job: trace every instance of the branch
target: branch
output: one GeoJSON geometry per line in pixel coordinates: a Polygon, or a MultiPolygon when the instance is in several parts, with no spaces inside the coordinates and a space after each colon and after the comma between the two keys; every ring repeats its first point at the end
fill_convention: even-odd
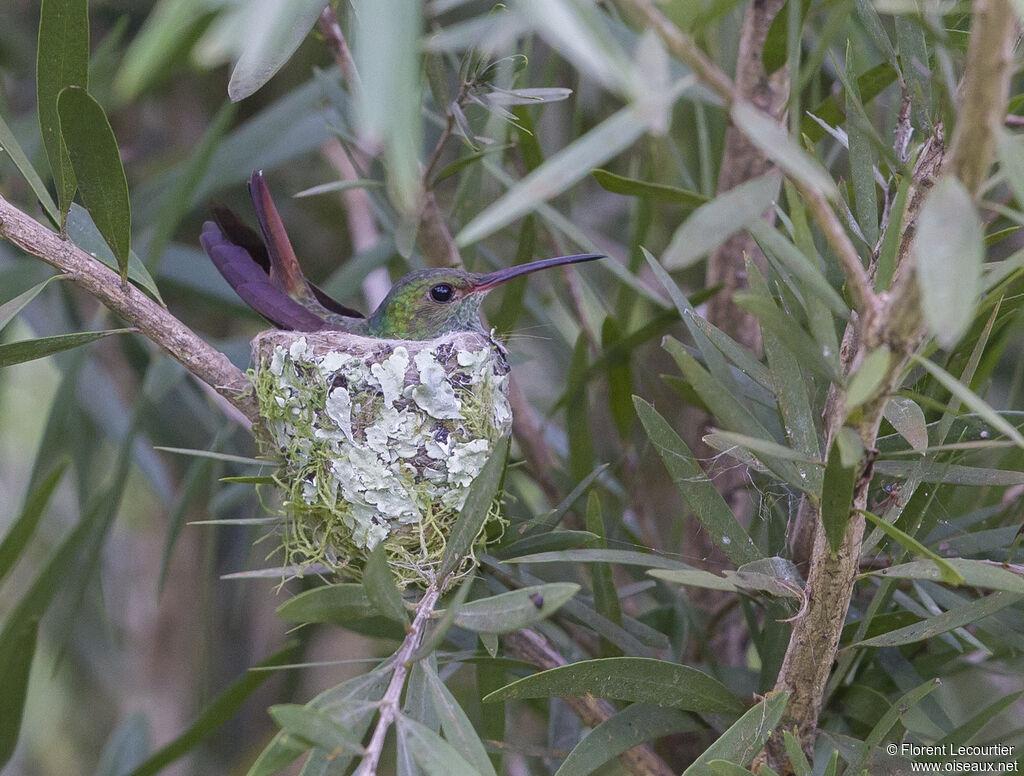
{"type": "Polygon", "coordinates": [[[822,194],[794,181],[802,197],[808,206],[813,218],[821,230],[840,263],[855,307],[868,321],[875,317],[879,311],[879,300],[874,292],[869,275],[860,256],[835,212],[822,194]]]}
{"type": "Polygon", "coordinates": [[[973,196],[977,196],[986,177],[993,158],[997,133],[1006,112],[1011,77],[1013,72],[1013,50],[1018,34],[1016,16],[1008,0],[975,0],[965,72],[959,91],[960,97],[955,130],[950,153],[950,168],[973,196]]]}
{"type": "MultiPolygon", "coordinates": [[[[735,101],[745,99],[737,85],[704,54],[691,37],[682,31],[649,0],[618,0],[625,11],[655,31],[671,54],[688,65],[695,74],[725,102],[727,108],[735,101]]],[[[812,215],[836,253],[858,309],[872,318],[876,311],[877,303],[864,265],[834,211],[823,197],[800,186],[799,181],[795,181],[810,206],[812,215]]],[[[987,0],[1002,2],[1007,0],[987,0]]]]}
{"type": "Polygon", "coordinates": [[[119,275],[66,239],[42,225],[0,196],[0,235],[30,254],[34,255],[70,277],[74,282],[122,319],[138,329],[152,341],[163,348],[195,376],[212,387],[251,421],[258,419],[258,408],[249,383],[244,374],[221,353],[209,345],[168,311],[131,284],[123,288],[119,275]]]}
{"type": "Polygon", "coordinates": [[[345,39],[332,5],[328,4],[324,9],[318,20],[318,24],[323,35],[325,41],[350,88],[355,92],[360,86],[360,81],[353,57],[345,39]]]}
{"type": "MultiPolygon", "coordinates": [[[[811,603],[805,616],[796,622],[775,688],[793,690],[779,729],[795,729],[805,752],[812,750],[818,719],[858,568],[865,522],[857,510],[864,509],[871,478],[871,463],[866,461],[857,483],[846,533],[838,551],[832,555],[820,526],[820,509],[809,509],[817,526],[806,590],[811,603]]],[[[843,368],[847,375],[870,350],[884,342],[895,356],[875,398],[862,407],[857,430],[866,449],[873,449],[887,397],[896,390],[909,357],[925,336],[913,263],[913,246],[917,216],[933,179],[943,171],[946,158],[941,125],[937,126],[924,146],[913,171],[913,189],[909,198],[898,248],[896,274],[891,292],[879,295],[880,307],[874,325],[864,327],[864,338],[857,338],[849,326],[843,344],[843,368]]],[[[975,0],[968,59],[961,85],[957,127],[948,167],[973,194],[977,195],[992,163],[996,132],[1005,114],[1013,65],[1009,54],[1018,32],[1008,0],[975,0]]],[[[826,410],[828,443],[846,420],[842,392],[833,386],[826,410]]],[[[787,760],[782,743],[776,735],[768,742],[768,762],[779,770],[787,760]]]]}
{"type": "Polygon", "coordinates": [[[435,580],[428,588],[416,606],[414,618],[402,643],[393,660],[394,672],[379,706],[379,716],[373,733],[362,760],[354,776],[374,776],[383,751],[386,735],[391,726],[401,713],[400,703],[407,676],[411,667],[411,659],[424,638],[427,622],[434,609],[448,578],[444,580],[435,580]]]}
{"type": "Polygon", "coordinates": [[[732,103],[736,96],[736,89],[728,75],[709,59],[691,37],[685,33],[656,7],[652,0],[619,0],[619,5],[633,18],[644,26],[652,29],[659,35],[670,54],[686,64],[702,82],[712,89],[727,105],[732,103]]]}
{"type": "MultiPolygon", "coordinates": [[[[539,634],[531,630],[524,629],[508,634],[505,638],[506,644],[519,659],[545,670],[567,665],[566,660],[539,634]]],[[[636,776],[669,776],[675,773],[653,750],[649,745],[639,745],[618,756],[620,761],[630,773],[636,776]]],[[[588,695],[584,697],[567,697],[561,698],[577,715],[586,726],[593,728],[608,720],[617,712],[607,700],[588,695]]]]}

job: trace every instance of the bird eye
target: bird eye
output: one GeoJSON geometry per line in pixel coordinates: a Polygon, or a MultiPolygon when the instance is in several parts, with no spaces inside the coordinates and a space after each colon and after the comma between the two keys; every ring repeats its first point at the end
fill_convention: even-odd
{"type": "Polygon", "coordinates": [[[440,303],[445,303],[451,301],[454,294],[454,290],[452,286],[448,284],[439,284],[434,286],[430,290],[430,295],[433,300],[440,303]]]}

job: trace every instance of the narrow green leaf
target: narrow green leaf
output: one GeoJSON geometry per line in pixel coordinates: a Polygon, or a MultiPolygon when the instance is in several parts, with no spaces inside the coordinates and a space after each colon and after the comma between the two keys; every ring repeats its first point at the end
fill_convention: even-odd
{"type": "Polygon", "coordinates": [[[394,575],[388,565],[384,544],[379,544],[368,557],[363,573],[362,586],[367,598],[378,613],[403,625],[408,623],[408,613],[406,609],[394,575]]]}
{"type": "Polygon", "coordinates": [[[610,563],[669,569],[691,569],[689,565],[674,559],[649,553],[627,550],[602,550],[584,549],[542,553],[507,559],[504,563],[610,563]]]}
{"type": "MultiPolygon", "coordinates": [[[[128,776],[152,776],[193,749],[209,737],[222,725],[231,719],[248,697],[276,672],[269,670],[250,670],[212,701],[189,728],[174,740],[163,747],[131,772],[128,776]]],[[[289,645],[258,664],[253,669],[266,669],[289,663],[293,659],[296,649],[295,645],[289,645]]]]}
{"type": "Polygon", "coordinates": [[[120,69],[114,79],[113,88],[119,100],[127,102],[132,100],[155,82],[166,77],[173,64],[173,59],[180,50],[183,40],[190,39],[196,25],[200,23],[208,10],[202,0],[164,0],[155,5],[121,60],[120,69]]]}
{"type": "Polygon", "coordinates": [[[627,106],[550,157],[535,170],[511,187],[499,200],[488,207],[461,230],[456,239],[459,246],[464,247],[479,241],[523,215],[536,209],[538,205],[562,193],[602,164],[628,147],[645,132],[646,123],[638,107],[627,106]]]}
{"type": "MultiPolygon", "coordinates": [[[[87,211],[76,203],[72,203],[65,225],[68,237],[81,249],[112,269],[119,270],[119,266],[116,258],[87,211]]],[[[163,305],[163,300],[151,274],[134,250],[129,252],[128,279],[139,286],[163,305]]]]}
{"type": "Polygon", "coordinates": [[[1017,445],[1024,448],[1024,438],[1018,430],[1003,418],[975,393],[939,366],[928,360],[916,354],[912,354],[911,358],[922,366],[933,376],[957,399],[980,416],[991,426],[1004,434],[1017,445]]]}
{"type": "MultiPolygon", "coordinates": [[[[193,205],[196,193],[210,166],[214,153],[221,143],[237,112],[234,103],[225,102],[208,123],[202,136],[196,144],[180,169],[180,173],[173,185],[173,193],[166,206],[162,208],[153,228],[151,237],[146,245],[146,266],[154,273],[158,273],[167,247],[185,216],[193,205]]],[[[129,278],[132,279],[134,250],[129,261],[129,278]]]]}
{"type": "Polygon", "coordinates": [[[586,334],[581,331],[575,344],[568,368],[566,380],[565,424],[568,437],[570,474],[577,480],[581,479],[594,469],[595,459],[589,414],[589,403],[587,389],[587,378],[589,355],[589,346],[586,334]]]}
{"type": "MultiPolygon", "coordinates": [[[[597,613],[616,625],[622,626],[622,615],[618,594],[613,577],[611,564],[598,563],[591,566],[590,570],[595,609],[597,613]]],[[[598,549],[606,549],[606,532],[600,498],[593,490],[588,497],[586,512],[586,527],[597,536],[592,546],[598,549]]],[[[601,643],[601,656],[605,657],[620,654],[613,646],[605,641],[601,643]]]]}
{"type": "Polygon", "coordinates": [[[854,373],[849,377],[845,395],[845,407],[848,414],[875,396],[888,371],[891,360],[891,354],[889,349],[886,345],[882,345],[869,353],[854,373]]]}
{"type": "MultiPolygon", "coordinates": [[[[843,461],[837,438],[833,443],[828,456],[822,489],[821,518],[830,549],[833,553],[837,552],[844,539],[852,506],[855,483],[858,474],[859,466],[845,466],[843,461]]],[[[840,433],[847,429],[850,433],[856,433],[844,426],[840,433]]]]}
{"type": "Polygon", "coordinates": [[[717,450],[725,452],[734,447],[740,447],[757,455],[773,457],[805,464],[822,466],[822,462],[807,456],[800,452],[773,441],[727,431],[714,430],[705,435],[703,439],[709,446],[717,450]]]}
{"type": "Polygon", "coordinates": [[[812,776],[812,769],[802,749],[799,739],[790,731],[783,731],[784,741],[784,747],[791,764],[794,770],[795,776],[812,776]]]}
{"type": "Polygon", "coordinates": [[[781,179],[777,172],[772,172],[743,183],[719,195],[709,202],[698,207],[677,229],[662,256],[662,265],[669,270],[677,270],[690,265],[719,246],[731,235],[761,218],[778,194],[781,179]]]}
{"type": "Polygon", "coordinates": [[[874,286],[877,291],[884,291],[889,289],[895,269],[898,248],[902,231],[903,218],[910,189],[913,179],[913,175],[904,175],[900,183],[890,212],[890,216],[881,243],[874,281],[874,286]]]}
{"type": "Polygon", "coordinates": [[[295,704],[281,704],[269,707],[268,712],[277,724],[287,733],[302,739],[325,750],[333,756],[349,753],[362,753],[364,749],[352,732],[341,725],[325,712],[306,706],[295,704]]]}
{"type": "Polygon", "coordinates": [[[427,687],[432,697],[445,737],[476,771],[480,776],[495,776],[495,772],[483,744],[466,714],[453,695],[440,679],[434,667],[423,663],[427,687]]]}
{"type": "Polygon", "coordinates": [[[342,180],[329,182],[311,187],[298,192],[292,196],[295,198],[300,198],[316,196],[331,193],[338,193],[353,189],[378,188],[382,188],[383,184],[379,181],[371,179],[355,179],[353,180],[342,180]]]}
{"type": "Polygon", "coordinates": [[[585,735],[564,760],[554,776],[587,776],[612,759],[635,746],[680,732],[697,731],[699,723],[690,715],[675,709],[668,709],[641,703],[635,703],[618,712],[585,735]]]}
{"type": "Polygon", "coordinates": [[[776,557],[763,559],[749,564],[745,564],[736,570],[725,570],[721,576],[712,572],[697,569],[683,570],[667,570],[653,569],[646,571],[649,576],[668,582],[731,592],[740,592],[744,591],[763,592],[782,597],[799,598],[802,584],[799,574],[791,562],[781,558],[776,557]]]}
{"type": "Polygon", "coordinates": [[[857,16],[867,32],[872,42],[890,64],[897,65],[897,56],[888,33],[882,23],[878,12],[869,0],[857,0],[856,7],[857,16]]]}
{"type": "MultiPolygon", "coordinates": [[[[826,131],[814,120],[813,116],[830,125],[837,126],[844,121],[845,96],[832,94],[800,120],[800,133],[808,138],[811,142],[816,143],[826,136],[826,131]]],[[[867,105],[898,78],[897,70],[889,63],[885,62],[877,65],[860,76],[857,80],[858,87],[861,97],[862,104],[867,105]]]]}
{"type": "Polygon", "coordinates": [[[29,675],[35,652],[39,623],[38,617],[30,617],[20,622],[6,622],[0,642],[0,664],[5,667],[0,673],[0,769],[7,764],[14,752],[19,736],[28,686],[29,675]]]}
{"type": "Polygon", "coordinates": [[[733,339],[720,329],[698,315],[692,315],[688,317],[701,330],[712,344],[741,371],[761,386],[774,393],[776,388],[768,371],[754,356],[751,352],[733,339]]]}
{"type": "Polygon", "coordinates": [[[71,276],[67,275],[54,275],[39,283],[10,300],[0,305],[0,331],[2,331],[19,312],[30,302],[48,285],[55,280],[65,279],[71,276]]]}
{"type": "Polygon", "coordinates": [[[885,739],[891,729],[904,714],[915,706],[924,698],[940,686],[941,682],[937,679],[929,679],[903,695],[895,702],[891,706],[875,725],[864,742],[865,745],[860,756],[849,761],[849,773],[858,773],[867,755],[876,750],[885,739]]]}
{"type": "MultiPolygon", "coordinates": [[[[83,594],[107,532],[117,511],[126,478],[135,427],[139,417],[137,410],[132,419],[132,429],[126,436],[113,467],[112,485],[94,499],[79,522],[66,535],[49,557],[28,589],[9,613],[0,632],[0,665],[9,666],[10,670],[0,671],[6,686],[1,688],[0,697],[5,705],[0,716],[7,726],[0,725],[0,770],[4,765],[16,746],[24,695],[24,685],[27,681],[39,622],[49,608],[59,589],[67,583],[75,594],[83,594]]],[[[57,643],[63,642],[63,634],[58,634],[57,643]]],[[[70,620],[61,626],[70,627],[70,620]]]]}
{"type": "Polygon", "coordinates": [[[910,100],[915,127],[918,132],[926,132],[931,130],[932,96],[932,68],[929,60],[924,20],[916,13],[896,13],[893,19],[901,68],[910,100]]]}
{"type": "MultiPolygon", "coordinates": [[[[423,13],[421,0],[357,0],[353,4],[353,53],[361,80],[356,102],[361,133],[364,137],[382,142],[385,150],[385,168],[390,199],[406,218],[417,212],[420,192],[421,96],[420,40],[423,26],[423,13]]],[[[291,2],[281,2],[282,13],[291,14],[291,2]]]]}
{"type": "Polygon", "coordinates": [[[598,184],[607,191],[628,196],[632,196],[660,201],[664,201],[691,207],[697,207],[708,202],[708,198],[696,192],[672,186],[644,181],[619,175],[603,169],[595,169],[590,172],[598,184]]]}
{"type": "Polygon", "coordinates": [[[500,488],[505,468],[509,447],[509,439],[507,435],[496,444],[486,464],[471,485],[463,507],[450,533],[438,571],[439,577],[443,577],[457,569],[470,553],[486,521],[492,503],[500,488]]]}
{"type": "Polygon", "coordinates": [[[232,71],[228,87],[228,95],[234,103],[258,91],[287,61],[303,41],[327,4],[327,0],[288,0],[283,2],[263,3],[259,6],[260,13],[250,15],[244,48],[232,71]]]}
{"type": "Polygon", "coordinates": [[[304,591],[278,607],[277,612],[280,617],[287,622],[298,623],[329,623],[342,625],[353,620],[370,616],[376,613],[362,585],[355,583],[340,583],[304,591]]]}
{"type": "Polygon", "coordinates": [[[779,722],[789,697],[787,692],[772,692],[759,703],[747,711],[683,772],[683,776],[714,776],[714,772],[708,765],[711,761],[724,759],[736,763],[749,764],[760,750],[779,722]]]}
{"type": "MultiPolygon", "coordinates": [[[[383,695],[391,675],[390,671],[376,669],[368,673],[359,675],[321,693],[308,704],[307,708],[328,712],[337,723],[353,731],[356,740],[362,740],[378,708],[378,702],[383,695]]],[[[273,738],[250,768],[247,776],[270,776],[283,769],[309,749],[308,743],[280,730],[273,738]]],[[[333,760],[343,772],[347,766],[347,758],[341,757],[333,760]]]]}
{"type": "Polygon", "coordinates": [[[135,332],[135,328],[120,329],[68,334],[21,341],[0,345],[0,368],[9,366],[45,357],[60,352],[87,344],[111,335],[135,332]]]}
{"type": "Polygon", "coordinates": [[[708,761],[707,766],[715,776],[751,776],[751,772],[745,768],[729,761],[716,759],[708,761]]]}
{"type": "Polygon", "coordinates": [[[471,590],[474,578],[471,574],[467,576],[449,602],[441,617],[434,622],[433,626],[413,655],[409,662],[417,663],[431,655],[441,643],[449,630],[455,623],[455,617],[458,611],[465,602],[471,590]]]}
{"type": "Polygon", "coordinates": [[[43,207],[52,224],[59,227],[61,220],[61,214],[42,180],[18,142],[16,137],[2,116],[0,116],[0,151],[6,151],[19,171],[28,183],[32,191],[43,207]]]}
{"type": "Polygon", "coordinates": [[[614,347],[621,339],[621,332],[618,324],[613,316],[607,316],[602,324],[601,333],[602,354],[606,364],[608,392],[608,402],[612,417],[620,437],[626,438],[634,419],[631,397],[633,392],[633,380],[629,350],[614,347]]]}
{"type": "Polygon", "coordinates": [[[973,716],[966,722],[950,732],[936,743],[936,745],[967,745],[979,731],[992,719],[1006,709],[1014,705],[1022,696],[1024,692],[1014,692],[992,703],[973,716]]]}
{"type": "MultiPolygon", "coordinates": [[[[941,563],[954,571],[961,581],[952,584],[966,585],[1014,593],[1024,593],[1024,573],[1020,567],[992,561],[958,558],[943,558],[941,563]]],[[[914,561],[878,570],[870,573],[874,575],[902,579],[923,579],[933,581],[948,581],[942,573],[938,562],[933,558],[927,561],[914,561]]],[[[931,554],[925,554],[931,558],[931,554]]]]}
{"type": "Polygon", "coordinates": [[[480,772],[467,762],[459,752],[436,733],[420,723],[402,714],[396,721],[399,736],[405,740],[409,751],[416,762],[428,776],[480,776],[480,772]]]}
{"type": "MultiPolygon", "coordinates": [[[[681,343],[670,336],[666,336],[662,344],[676,362],[684,376],[713,414],[727,429],[756,438],[771,440],[772,435],[739,399],[726,391],[724,387],[708,373],[684,347],[681,343]]],[[[785,458],[765,455],[761,461],[782,479],[797,488],[809,493],[815,499],[819,497],[813,476],[800,466],[785,458]]]]}
{"type": "Polygon", "coordinates": [[[859,226],[869,246],[873,248],[878,241],[879,233],[877,192],[875,178],[875,167],[877,163],[877,154],[872,142],[871,134],[862,128],[864,112],[857,86],[855,67],[856,58],[850,54],[851,43],[847,40],[846,63],[847,70],[845,82],[846,109],[848,120],[846,124],[849,147],[849,154],[854,200],[854,208],[859,226]]]}
{"type": "Polygon", "coordinates": [[[573,583],[553,583],[523,588],[463,604],[455,614],[455,623],[461,627],[477,632],[501,634],[521,629],[548,617],[579,591],[580,585],[573,583]]]}
{"type": "Polygon", "coordinates": [[[734,296],[735,303],[743,310],[755,316],[762,327],[768,329],[784,344],[788,347],[804,366],[821,376],[833,381],[839,380],[840,376],[836,361],[837,354],[825,354],[821,346],[801,327],[773,301],[751,293],[739,293],[734,296]]]}
{"type": "MultiPolygon", "coordinates": [[[[953,485],[967,485],[983,487],[1004,487],[1024,484],[1024,471],[973,467],[930,461],[915,461],[911,462],[890,460],[882,460],[875,463],[875,474],[908,478],[912,477],[921,482],[932,482],[953,485]]],[[[948,445],[943,447],[957,449],[948,445]]]]}
{"type": "Polygon", "coordinates": [[[62,90],[57,101],[61,135],[65,143],[83,203],[117,260],[123,282],[126,282],[131,246],[131,214],[127,183],[115,136],[103,108],[85,89],[77,86],[70,86],[62,90]]]}
{"type": "Polygon", "coordinates": [[[929,330],[943,347],[950,348],[965,334],[973,319],[981,291],[981,266],[985,255],[983,229],[970,195],[956,177],[948,175],[941,178],[928,193],[918,218],[912,246],[923,315],[929,330]]]}
{"type": "Polygon", "coordinates": [[[29,493],[19,515],[10,526],[0,543],[0,581],[2,581],[20,558],[23,550],[34,535],[54,491],[59,483],[69,461],[64,459],[29,493]]]}
{"type": "Polygon", "coordinates": [[[267,459],[253,458],[229,454],[208,450],[170,447],[162,446],[154,446],[154,450],[191,457],[200,458],[207,458],[213,460],[252,466],[264,466],[273,465],[274,462],[267,459]]]}
{"type": "Polygon", "coordinates": [[[673,304],[701,353],[708,369],[717,381],[732,395],[740,393],[728,364],[722,353],[705,334],[702,327],[695,322],[697,313],[691,302],[672,279],[668,272],[648,250],[641,246],[640,250],[652,272],[668,293],[673,304]]]}
{"type": "Polygon", "coordinates": [[[909,398],[899,397],[894,397],[888,401],[884,410],[884,417],[903,438],[918,452],[924,451],[928,446],[929,441],[925,416],[919,405],[909,398]]]}
{"type": "Polygon", "coordinates": [[[1024,594],[1020,593],[1014,594],[998,591],[987,596],[953,608],[906,627],[901,628],[855,643],[849,647],[874,647],[897,646],[924,640],[976,622],[1024,599],[1024,594]]]}
{"type": "Polygon", "coordinates": [[[831,178],[818,162],[810,156],[795,142],[778,122],[749,103],[742,101],[735,101],[730,111],[730,116],[736,125],[757,148],[789,175],[810,189],[829,198],[834,198],[837,194],[835,185],[831,178]]]}
{"type": "MultiPolygon", "coordinates": [[[[786,64],[789,23],[791,8],[787,1],[775,14],[768,29],[761,58],[766,73],[772,73],[786,64]]],[[[799,7],[791,10],[796,10],[801,29],[808,10],[811,4],[810,0],[793,0],[799,3],[799,7]]]]}
{"type": "Polygon", "coordinates": [[[1001,128],[997,131],[998,155],[1001,170],[1013,192],[1019,206],[1024,205],[1024,148],[1019,137],[1005,129],[1001,128]]]}
{"type": "Polygon", "coordinates": [[[63,89],[73,86],[87,89],[89,64],[89,24],[87,0],[44,0],[41,4],[36,67],[37,107],[42,138],[56,187],[60,216],[59,220],[62,228],[76,189],[75,173],[62,134],[58,109],[58,98],[63,89]]]}
{"type": "Polygon", "coordinates": [[[738,565],[758,559],[761,554],[726,502],[708,478],[683,440],[651,404],[639,397],[633,396],[634,406],[651,443],[656,448],[678,489],[714,542],[731,561],[738,565]]]}
{"type": "Polygon", "coordinates": [[[849,308],[841,296],[828,282],[821,268],[787,239],[775,228],[764,220],[755,220],[749,224],[748,228],[751,234],[763,248],[767,249],[767,255],[771,256],[803,283],[805,287],[821,300],[834,314],[845,320],[849,318],[849,308]]]}
{"type": "MultiPolygon", "coordinates": [[[[885,534],[911,552],[928,558],[938,569],[941,579],[949,585],[959,585],[964,584],[964,578],[951,563],[926,547],[913,537],[887,522],[880,517],[866,510],[860,510],[861,514],[885,533],[885,534]]],[[[1024,594],[1024,588],[1020,591],[1024,594]]]]}
{"type": "Polygon", "coordinates": [[[724,685],[701,671],[675,663],[648,658],[614,657],[582,661],[540,672],[513,682],[483,698],[484,703],[521,699],[592,695],[596,697],[645,703],[693,711],[733,713],[742,710],[742,705],[724,685]]]}

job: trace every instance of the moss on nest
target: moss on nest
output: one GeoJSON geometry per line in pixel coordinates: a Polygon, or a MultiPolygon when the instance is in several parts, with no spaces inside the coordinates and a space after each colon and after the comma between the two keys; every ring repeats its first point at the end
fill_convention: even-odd
{"type": "MultiPolygon", "coordinates": [[[[262,417],[256,433],[264,454],[283,460],[274,478],[282,490],[285,519],[281,535],[286,565],[324,564],[348,577],[359,577],[366,556],[378,543],[384,543],[391,567],[403,583],[428,579],[443,555],[446,539],[473,482],[497,442],[511,427],[511,412],[506,398],[508,366],[499,345],[481,333],[460,333],[429,341],[380,340],[338,332],[303,333],[272,331],[262,333],[253,341],[254,367],[252,378],[262,417]]],[[[488,524],[499,517],[495,509],[488,524]]]]}

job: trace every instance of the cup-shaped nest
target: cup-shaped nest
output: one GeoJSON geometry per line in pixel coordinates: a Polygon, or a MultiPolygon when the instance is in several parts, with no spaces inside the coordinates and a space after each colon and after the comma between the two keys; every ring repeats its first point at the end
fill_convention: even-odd
{"type": "Polygon", "coordinates": [[[462,332],[427,341],[383,340],[334,331],[307,333],[268,330],[253,339],[253,380],[262,418],[255,432],[265,455],[282,460],[275,479],[282,489],[285,526],[282,541],[288,565],[324,564],[346,576],[358,577],[368,553],[383,542],[390,564],[403,582],[427,579],[440,560],[448,536],[472,482],[512,422],[507,396],[509,370],[500,345],[482,333],[462,332]]]}

